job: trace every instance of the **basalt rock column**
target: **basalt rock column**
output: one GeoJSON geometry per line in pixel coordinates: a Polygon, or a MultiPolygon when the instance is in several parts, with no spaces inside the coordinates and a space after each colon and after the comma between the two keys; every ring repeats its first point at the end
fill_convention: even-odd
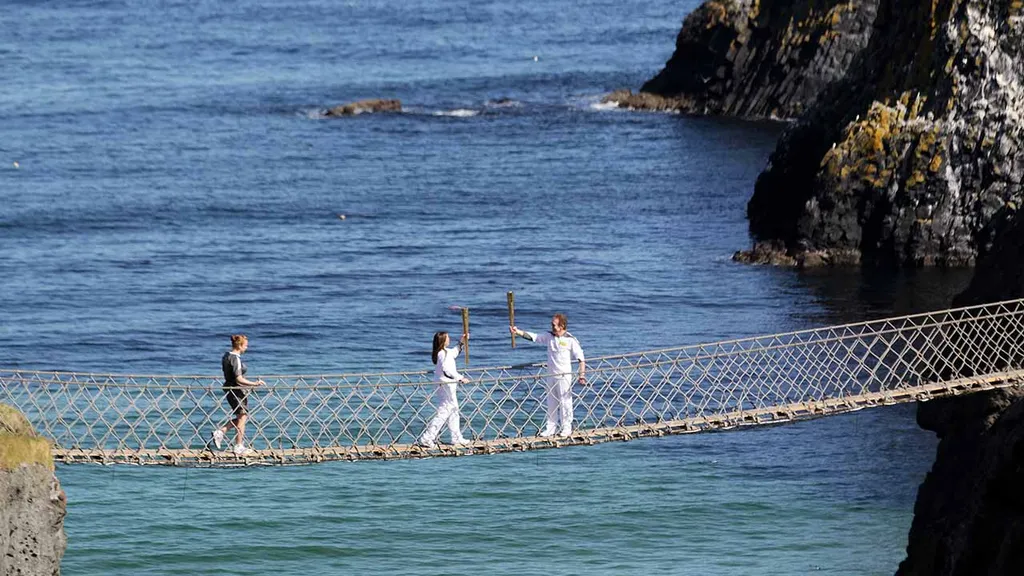
{"type": "MultiPolygon", "coordinates": [[[[934,464],[919,490],[914,509],[915,514],[908,541],[907,556],[896,573],[901,576],[1020,575],[1024,567],[1024,389],[1019,388],[922,403],[918,408],[918,422],[924,428],[936,432],[940,439],[934,464]]],[[[956,304],[966,305],[1024,297],[1024,216],[1014,209],[996,220],[993,246],[982,253],[972,284],[957,300],[956,304]]],[[[1024,354],[1024,346],[1011,346],[1008,356],[1024,354]]],[[[1015,342],[1024,335],[1003,333],[1003,337],[1015,342]]]]}
{"type": "MultiPolygon", "coordinates": [[[[772,251],[781,252],[798,265],[865,263],[902,266],[973,265],[980,250],[992,241],[993,222],[1021,204],[1024,169],[1024,4],[1019,0],[882,0],[871,41],[845,77],[827,89],[815,107],[784,133],[758,181],[748,208],[751,232],[772,251]]],[[[755,253],[742,253],[740,259],[762,261],[755,253]]]]}
{"type": "Polygon", "coordinates": [[[747,118],[796,118],[816,101],[822,90],[832,82],[843,77],[858,53],[867,45],[878,0],[837,1],[833,0],[707,0],[686,18],[677,39],[675,52],[662,71],[642,86],[640,94],[618,91],[605,98],[623,107],[654,110],[678,110],[692,113],[729,115],[747,118]]]}

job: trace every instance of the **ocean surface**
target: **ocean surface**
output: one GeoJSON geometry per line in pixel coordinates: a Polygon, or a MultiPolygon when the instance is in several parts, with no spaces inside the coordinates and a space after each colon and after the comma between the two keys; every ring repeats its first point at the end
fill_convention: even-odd
{"type": "MultiPolygon", "coordinates": [[[[970,271],[792,271],[734,264],[730,254],[750,245],[744,207],[783,125],[622,111],[600,104],[601,96],[619,87],[637,88],[670,58],[681,21],[696,1],[289,1],[25,0],[5,3],[0,21],[0,367],[100,372],[216,374],[231,333],[248,333],[250,375],[427,369],[433,331],[460,329],[458,306],[470,307],[474,365],[543,360],[540,348],[508,346],[505,291],[515,291],[519,327],[540,331],[561,310],[589,356],[736,338],[946,307],[969,278],[970,271]],[[326,108],[364,98],[399,98],[404,112],[326,119],[326,108]]],[[[935,438],[915,425],[913,406],[895,406],[785,426],[499,456],[231,470],[58,466],[57,473],[68,495],[66,575],[209,574],[682,574],[707,575],[892,574],[903,557],[916,489],[933,461],[935,438]]]]}

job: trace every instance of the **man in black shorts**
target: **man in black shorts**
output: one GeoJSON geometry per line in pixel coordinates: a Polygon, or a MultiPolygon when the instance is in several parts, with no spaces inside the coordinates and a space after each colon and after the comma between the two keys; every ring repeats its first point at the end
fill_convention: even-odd
{"type": "Polygon", "coordinates": [[[224,375],[223,389],[233,415],[232,420],[214,431],[212,435],[212,441],[219,450],[222,446],[228,429],[233,427],[236,431],[236,442],[232,449],[233,453],[237,456],[246,456],[250,451],[244,444],[244,435],[248,412],[247,400],[248,396],[248,388],[264,385],[264,380],[250,380],[245,377],[247,369],[240,356],[247,350],[248,340],[246,335],[231,335],[232,350],[224,354],[222,358],[222,367],[224,375]]]}

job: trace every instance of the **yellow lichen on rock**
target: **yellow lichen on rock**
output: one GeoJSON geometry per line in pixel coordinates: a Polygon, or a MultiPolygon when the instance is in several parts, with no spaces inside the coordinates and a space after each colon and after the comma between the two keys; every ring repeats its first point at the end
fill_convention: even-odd
{"type": "Polygon", "coordinates": [[[905,185],[908,188],[921,184],[925,181],[925,177],[923,173],[916,170],[911,173],[906,182],[905,185]]]}
{"type": "Polygon", "coordinates": [[[863,118],[858,117],[848,124],[841,137],[831,149],[824,154],[820,167],[822,177],[838,186],[848,186],[858,182],[873,188],[884,188],[890,186],[897,174],[908,174],[900,184],[907,188],[919,186],[941,170],[946,152],[940,137],[940,127],[921,116],[926,98],[918,93],[904,92],[890,105],[877,101],[872,104],[863,118]]]}
{"type": "Polygon", "coordinates": [[[760,0],[753,0],[748,12],[749,16],[751,20],[756,19],[760,12],[760,0]]]}
{"type": "Polygon", "coordinates": [[[707,2],[703,5],[708,14],[708,18],[705,24],[706,29],[710,29],[718,25],[723,25],[728,23],[729,19],[729,8],[723,3],[711,0],[707,2]]]}
{"type": "Polygon", "coordinates": [[[885,140],[892,134],[892,130],[894,123],[893,115],[890,108],[879,105],[875,102],[869,111],[868,117],[863,122],[862,132],[867,136],[869,147],[867,151],[873,153],[880,153],[884,151],[885,147],[885,140]]]}
{"type": "Polygon", "coordinates": [[[864,119],[857,118],[848,125],[840,142],[826,153],[821,164],[827,174],[843,180],[856,175],[875,187],[882,185],[889,175],[889,171],[879,168],[877,160],[885,149],[885,142],[891,135],[895,124],[891,108],[875,101],[864,119]]]}

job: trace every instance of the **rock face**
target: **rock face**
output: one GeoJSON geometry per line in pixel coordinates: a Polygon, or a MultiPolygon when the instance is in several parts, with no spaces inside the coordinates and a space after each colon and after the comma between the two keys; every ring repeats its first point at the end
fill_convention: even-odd
{"type": "Polygon", "coordinates": [[[719,114],[750,118],[795,118],[814,103],[825,86],[844,76],[855,56],[867,45],[878,0],[841,1],[837,0],[707,0],[686,18],[677,39],[675,52],[662,71],[643,85],[639,94],[619,90],[605,99],[623,107],[654,110],[675,110],[704,114],[719,114]]]}
{"type": "MultiPolygon", "coordinates": [[[[900,576],[964,576],[982,574],[993,576],[1017,576],[1024,572],[1024,498],[1020,495],[1024,481],[1024,389],[1019,388],[923,403],[918,406],[918,421],[922,428],[935,431],[940,438],[935,463],[919,490],[907,548],[908,554],[896,573],[900,576]]],[[[1000,220],[992,247],[983,253],[971,285],[956,301],[964,305],[1024,297],[1024,217],[1011,214],[1000,220]]]]}
{"type": "Polygon", "coordinates": [[[394,99],[367,99],[341,105],[331,108],[324,113],[326,117],[352,116],[364,113],[383,112],[401,112],[402,108],[400,100],[394,99]]]}
{"type": "Polygon", "coordinates": [[[815,106],[783,135],[759,180],[747,210],[754,239],[784,246],[785,253],[801,265],[862,263],[906,266],[973,265],[979,252],[992,241],[993,223],[1021,205],[1024,170],[1024,3],[1020,0],[880,0],[872,39],[844,77],[826,89],[815,106]]]}
{"type": "Polygon", "coordinates": [[[991,246],[986,247],[985,254],[981,259],[970,284],[963,294],[959,296],[954,304],[966,306],[1024,297],[1024,214],[1020,209],[1008,209],[1002,211],[992,222],[993,242],[991,246]]]}
{"type": "Polygon", "coordinates": [[[15,410],[0,404],[0,574],[23,576],[59,575],[61,561],[66,545],[63,523],[66,511],[66,498],[53,472],[53,464],[49,443],[36,435],[25,418],[15,410]]]}

